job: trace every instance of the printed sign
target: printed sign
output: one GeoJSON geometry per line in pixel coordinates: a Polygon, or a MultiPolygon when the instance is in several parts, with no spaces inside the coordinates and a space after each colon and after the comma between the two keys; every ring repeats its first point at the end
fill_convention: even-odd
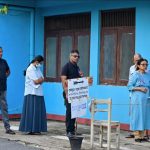
{"type": "Polygon", "coordinates": [[[87,100],[89,96],[89,91],[88,80],[85,76],[84,78],[72,79],[68,80],[68,102],[71,103],[71,110],[72,118],[80,117],[81,116],[85,115],[87,106],[87,100]]]}
{"type": "Polygon", "coordinates": [[[89,97],[89,93],[88,80],[85,76],[84,78],[72,79],[68,80],[68,102],[70,103],[74,101],[81,100],[85,98],[88,98],[89,97]]]}
{"type": "Polygon", "coordinates": [[[85,99],[74,101],[71,103],[71,116],[72,120],[74,118],[80,117],[86,114],[87,106],[87,99],[83,98],[85,99]]]}

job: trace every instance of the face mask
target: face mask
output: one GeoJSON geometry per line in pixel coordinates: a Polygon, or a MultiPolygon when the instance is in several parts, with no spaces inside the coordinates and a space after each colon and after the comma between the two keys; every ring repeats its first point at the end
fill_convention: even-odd
{"type": "Polygon", "coordinates": [[[41,67],[41,64],[36,64],[37,69],[39,67],[41,67]]]}

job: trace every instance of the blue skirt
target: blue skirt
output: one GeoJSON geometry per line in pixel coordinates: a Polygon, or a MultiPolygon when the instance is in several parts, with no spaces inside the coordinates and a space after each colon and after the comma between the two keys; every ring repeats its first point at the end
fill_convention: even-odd
{"type": "Polygon", "coordinates": [[[47,131],[47,127],[46,110],[45,106],[44,97],[42,96],[30,95],[26,95],[24,98],[23,110],[22,112],[20,124],[19,129],[19,131],[26,132],[45,132],[47,131]]]}

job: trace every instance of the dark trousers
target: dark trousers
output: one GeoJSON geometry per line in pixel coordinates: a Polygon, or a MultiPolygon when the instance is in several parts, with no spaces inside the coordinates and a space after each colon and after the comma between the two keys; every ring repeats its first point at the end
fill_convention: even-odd
{"type": "Polygon", "coordinates": [[[4,124],[4,126],[6,130],[9,129],[10,129],[9,119],[8,114],[8,107],[6,99],[6,91],[0,91],[0,107],[2,115],[2,119],[4,124]]]}
{"type": "Polygon", "coordinates": [[[63,96],[65,100],[66,110],[66,130],[67,134],[69,132],[75,132],[75,123],[76,119],[74,118],[75,119],[71,119],[71,103],[68,103],[68,100],[66,98],[65,93],[63,93],[63,96]]]}

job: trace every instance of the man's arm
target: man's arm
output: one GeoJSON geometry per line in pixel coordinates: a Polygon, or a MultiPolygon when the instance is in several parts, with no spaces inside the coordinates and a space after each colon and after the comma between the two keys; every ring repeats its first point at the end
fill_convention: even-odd
{"type": "Polygon", "coordinates": [[[42,77],[38,78],[40,79],[34,80],[33,80],[35,84],[42,84],[44,82],[44,78],[42,77]]]}
{"type": "Polygon", "coordinates": [[[6,72],[6,73],[7,78],[10,74],[10,70],[9,68],[6,72]]]}
{"type": "Polygon", "coordinates": [[[4,61],[6,68],[6,76],[7,78],[10,74],[10,69],[6,60],[4,60],[4,61]]]}
{"type": "Polygon", "coordinates": [[[63,76],[65,75],[61,76],[62,85],[66,95],[67,95],[68,85],[67,76],[63,76]]]}

